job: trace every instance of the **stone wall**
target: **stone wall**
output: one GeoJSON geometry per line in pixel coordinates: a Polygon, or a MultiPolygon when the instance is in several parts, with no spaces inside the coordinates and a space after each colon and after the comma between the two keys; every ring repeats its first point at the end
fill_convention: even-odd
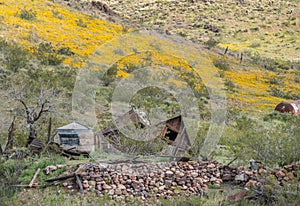
{"type": "MultiPolygon", "coordinates": [[[[222,183],[227,182],[231,184],[240,185],[246,188],[253,188],[261,186],[260,175],[269,173],[265,169],[254,170],[246,169],[243,167],[236,167],[224,165],[217,162],[207,162],[163,162],[141,163],[134,164],[126,163],[111,164],[105,163],[88,163],[79,165],[75,172],[81,180],[84,191],[94,191],[101,195],[107,194],[115,198],[122,196],[138,196],[144,199],[151,197],[182,195],[202,195],[210,186],[215,187],[219,187],[222,183]]],[[[286,181],[294,180],[300,177],[300,165],[289,165],[281,170],[273,170],[268,174],[276,176],[279,185],[286,181]]],[[[67,183],[63,185],[70,188],[78,188],[75,181],[67,183]]]]}

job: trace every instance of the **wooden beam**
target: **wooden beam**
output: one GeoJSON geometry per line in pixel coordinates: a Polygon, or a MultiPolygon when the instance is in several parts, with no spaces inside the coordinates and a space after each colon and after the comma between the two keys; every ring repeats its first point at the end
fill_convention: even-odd
{"type": "Polygon", "coordinates": [[[45,182],[51,182],[63,180],[75,177],[75,174],[73,173],[71,174],[62,176],[51,178],[45,180],[45,182]]]}
{"type": "Polygon", "coordinates": [[[77,174],[75,174],[76,182],[79,187],[80,191],[83,191],[83,186],[79,177],[77,174]]]}
{"type": "Polygon", "coordinates": [[[33,186],[34,182],[40,171],[40,168],[38,168],[31,181],[29,185],[30,188],[33,186]]]}

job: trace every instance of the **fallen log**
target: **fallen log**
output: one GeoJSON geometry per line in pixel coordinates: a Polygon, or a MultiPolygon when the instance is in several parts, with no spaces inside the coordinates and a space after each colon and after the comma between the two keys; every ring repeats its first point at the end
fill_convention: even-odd
{"type": "Polygon", "coordinates": [[[51,178],[45,180],[45,182],[51,182],[65,180],[70,178],[74,178],[75,177],[75,173],[71,173],[73,174],[70,174],[62,176],[51,178]]]}

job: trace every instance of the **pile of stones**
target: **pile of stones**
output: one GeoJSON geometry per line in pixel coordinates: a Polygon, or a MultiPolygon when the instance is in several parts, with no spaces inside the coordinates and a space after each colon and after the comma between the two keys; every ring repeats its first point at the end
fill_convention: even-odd
{"type": "MultiPolygon", "coordinates": [[[[133,164],[129,163],[107,164],[109,163],[91,163],[79,164],[75,172],[82,184],[83,191],[94,191],[101,195],[108,195],[113,197],[124,196],[138,196],[144,199],[154,197],[180,195],[202,195],[210,186],[216,188],[220,187],[223,182],[228,182],[250,188],[260,185],[258,174],[263,171],[257,170],[244,169],[244,167],[238,167],[223,165],[217,162],[206,161],[204,162],[197,162],[191,161],[189,162],[154,162],[133,164]]],[[[75,181],[62,183],[64,186],[71,189],[78,187],[75,181]]]]}

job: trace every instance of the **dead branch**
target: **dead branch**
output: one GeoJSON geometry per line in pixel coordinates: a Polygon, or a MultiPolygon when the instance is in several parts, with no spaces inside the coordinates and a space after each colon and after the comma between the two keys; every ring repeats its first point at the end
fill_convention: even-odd
{"type": "Polygon", "coordinates": [[[235,157],[234,159],[230,161],[227,165],[228,166],[238,159],[238,157],[235,157]]]}
{"type": "Polygon", "coordinates": [[[30,188],[33,186],[34,182],[40,171],[40,168],[38,168],[31,181],[29,185],[30,188]]]}

